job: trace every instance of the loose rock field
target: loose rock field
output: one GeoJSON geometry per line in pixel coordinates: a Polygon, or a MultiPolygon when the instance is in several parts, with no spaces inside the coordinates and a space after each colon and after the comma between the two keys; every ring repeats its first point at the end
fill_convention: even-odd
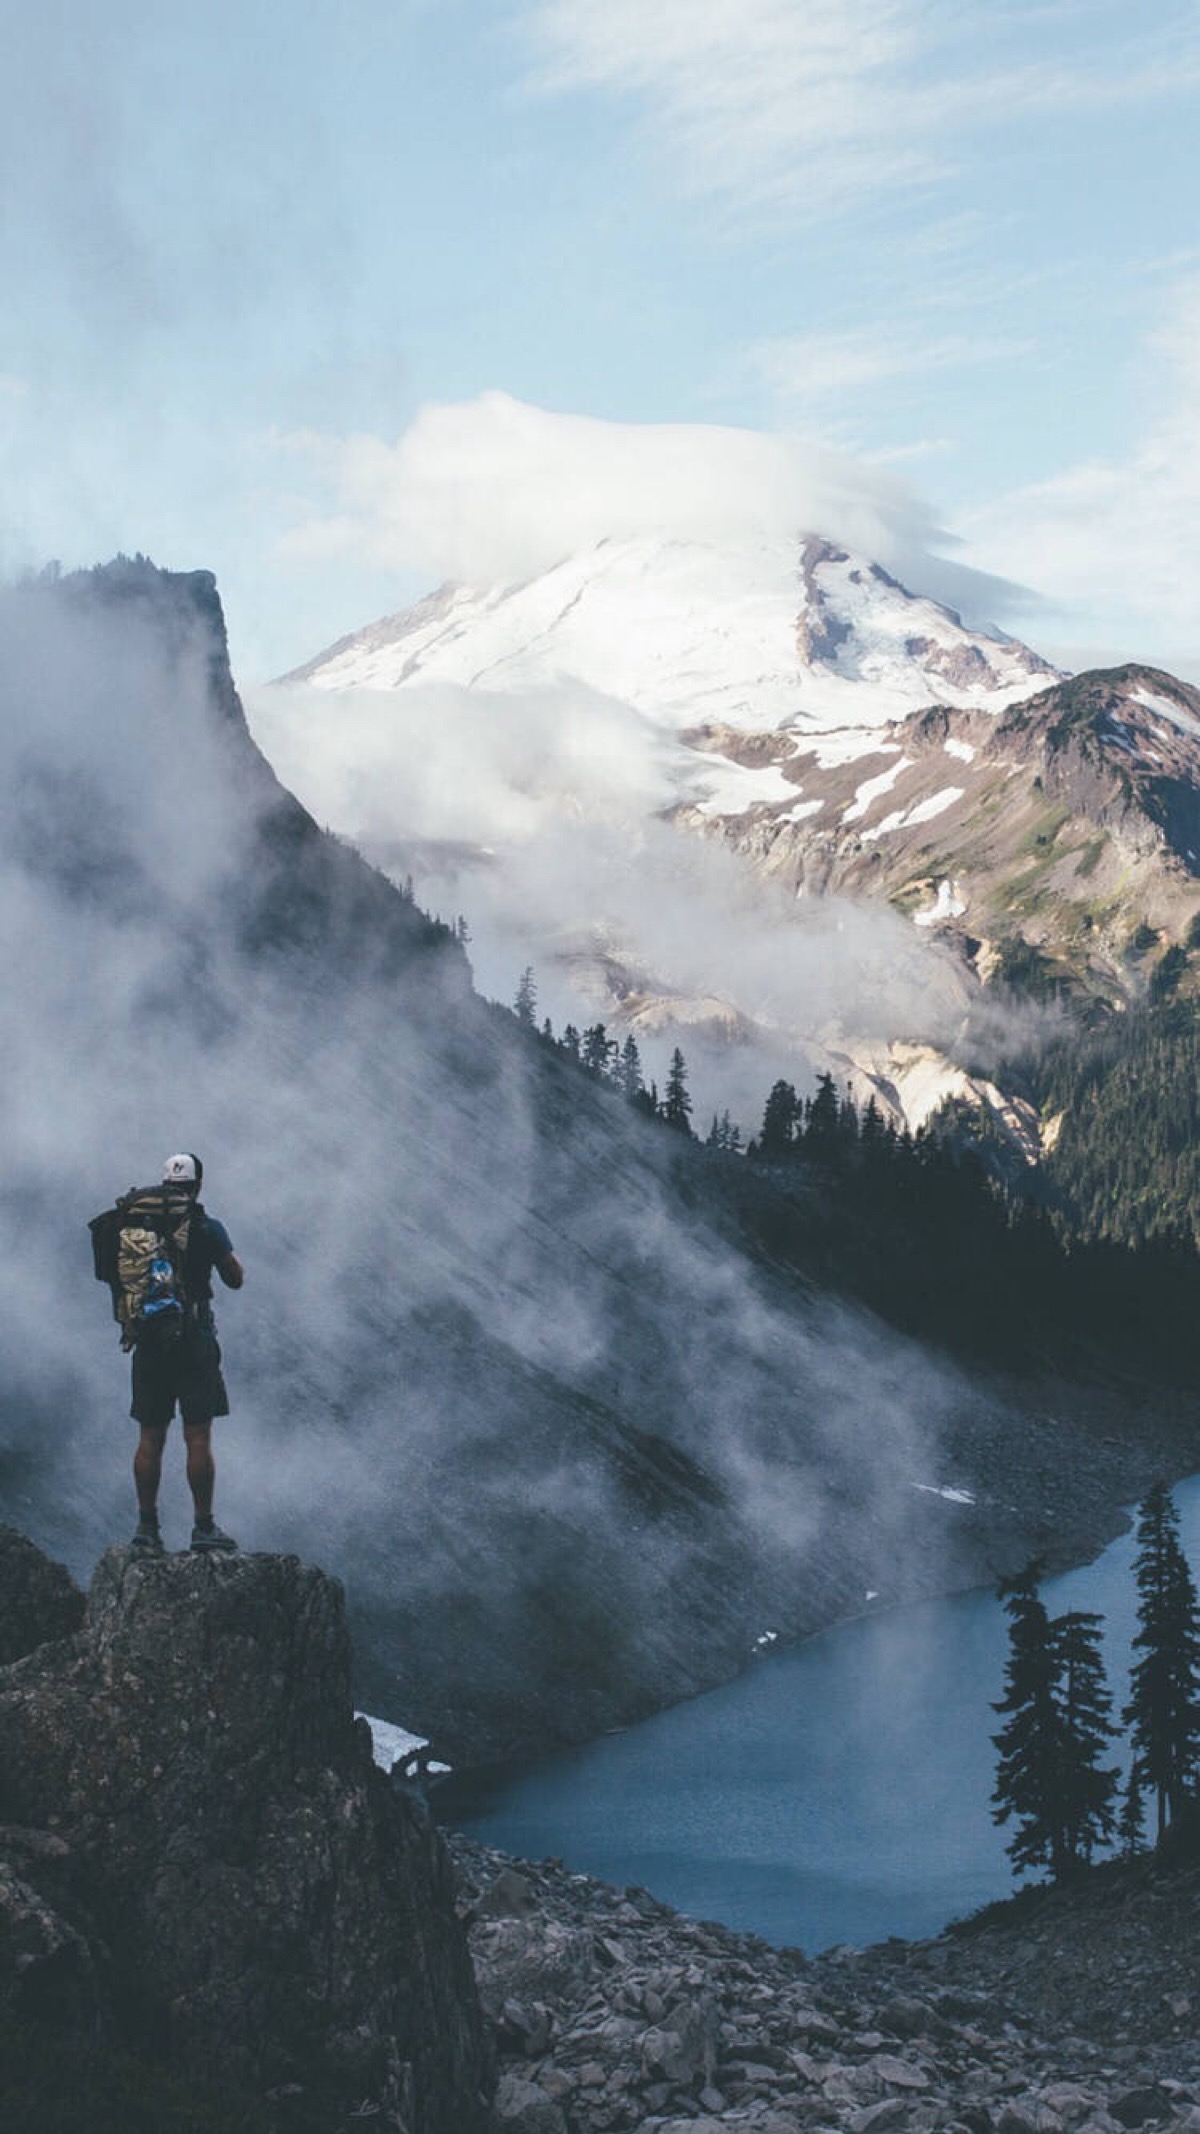
{"type": "Polygon", "coordinates": [[[685,1918],[641,1889],[617,1890],[551,1862],[522,1863],[450,1834],[477,1977],[501,2056],[496,2125],[506,2134],[871,2134],[1114,2134],[1129,2128],[1200,2131],[1200,1871],[1160,1869],[1148,1860],[1099,1871],[1077,1892],[1040,1892],[929,1942],[832,1952],[814,1960],[714,1924],[685,1918]]]}

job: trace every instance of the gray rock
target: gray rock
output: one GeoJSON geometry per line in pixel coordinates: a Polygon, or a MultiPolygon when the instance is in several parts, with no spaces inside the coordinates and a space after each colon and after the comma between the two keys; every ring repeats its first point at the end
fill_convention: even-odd
{"type": "Polygon", "coordinates": [[[45,1645],[0,1675],[0,1819],[51,1831],[70,1846],[67,1860],[37,1865],[39,1891],[54,1873],[71,1896],[65,1912],[97,1957],[102,1943],[132,2036],[160,2041],[175,2068],[204,2077],[212,2067],[251,2092],[294,2082],[329,2098],[330,2115],[367,2101],[408,2119],[413,2134],[483,2133],[490,2060],[444,1849],[429,1822],[374,1769],[368,1729],[353,1717],[347,1632],[340,1586],[294,1558],[169,1556],[143,1561],[110,1549],[93,1577],[85,1626],[72,1640],[45,1645]]]}
{"type": "Polygon", "coordinates": [[[84,1936],[54,1908],[41,1891],[18,1875],[11,1863],[0,1857],[0,2009],[16,2019],[33,2018],[61,2029],[85,2033],[97,2028],[105,2008],[106,1996],[101,1966],[84,1936]]]}
{"type": "Polygon", "coordinates": [[[45,1644],[75,1634],[84,1619],[84,1596],[64,1567],[43,1554],[31,1541],[8,1526],[0,1525],[0,1667],[9,1665],[45,1644]]]}
{"type": "Polygon", "coordinates": [[[1169,2109],[1169,2100],[1156,2084],[1131,2088],[1110,2098],[1107,2107],[1109,2116],[1124,2128],[1138,2128],[1157,2118],[1169,2109]]]}
{"type": "Polygon", "coordinates": [[[537,1908],[531,1887],[528,1881],[513,1868],[502,1870],[467,1915],[468,1922],[489,1919],[529,1917],[537,1908]]]}
{"type": "Polygon", "coordinates": [[[848,2134],[878,2134],[878,2130],[901,2123],[906,2118],[907,2106],[902,2098],[885,2098],[854,2113],[847,2122],[848,2134]]]}
{"type": "Polygon", "coordinates": [[[559,2104],[538,2085],[509,2073],[501,2075],[495,2096],[494,2109],[496,2125],[505,2134],[567,2134],[567,2121],[559,2104]]]}

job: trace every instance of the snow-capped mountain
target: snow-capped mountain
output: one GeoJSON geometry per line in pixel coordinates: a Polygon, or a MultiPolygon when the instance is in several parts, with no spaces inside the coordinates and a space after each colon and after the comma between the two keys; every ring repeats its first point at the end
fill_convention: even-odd
{"type": "Polygon", "coordinates": [[[447,585],[414,608],[368,626],[282,679],[326,689],[399,689],[430,682],[510,694],[569,680],[625,702],[672,733],[707,725],[759,732],[775,727],[819,730],[875,725],[931,703],[1000,709],[1041,687],[1055,671],[1022,643],[969,630],[952,610],[909,592],[877,564],[857,558],[818,536],[720,547],[643,537],[604,542],[526,583],[482,589],[447,585]]]}
{"type": "Polygon", "coordinates": [[[965,1013],[966,997],[906,922],[908,944],[878,928],[859,979],[824,921],[782,899],[746,832],[749,824],[802,825],[821,805],[804,790],[798,767],[815,747],[826,764],[877,755],[881,730],[937,703],[997,716],[1056,678],[1046,661],[1013,639],[968,628],[953,611],[906,590],[888,571],[815,535],[726,546],[642,538],[605,541],[523,584],[451,587],[332,646],[258,701],[253,717],[268,752],[310,804],[396,876],[412,872],[430,902],[449,894],[469,916],[484,982],[503,994],[525,962],[537,964],[545,1006],[646,1034],[684,1032],[692,1059],[706,1041],[720,1050],[712,1093],[754,1111],[766,1068],[760,1058],[739,1084],[729,1045],[765,1045],[777,1060],[808,1057],[813,1069],[860,1059],[879,1098],[917,1123],[937,1101],[941,1082],[927,1061],[917,1079],[886,1058],[888,1038],[944,1040],[965,1013]],[[721,837],[738,855],[733,874],[707,872],[666,837],[665,824],[721,837]],[[318,718],[316,704],[333,696],[337,714],[318,718]]]}

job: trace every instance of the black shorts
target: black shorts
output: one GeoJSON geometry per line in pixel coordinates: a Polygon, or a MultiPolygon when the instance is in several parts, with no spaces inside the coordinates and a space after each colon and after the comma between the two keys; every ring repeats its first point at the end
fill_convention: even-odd
{"type": "Polygon", "coordinates": [[[175,1341],[162,1346],[140,1345],[133,1351],[131,1416],[141,1424],[164,1429],[173,1418],[177,1402],[184,1424],[202,1424],[229,1413],[228,1397],[221,1369],[221,1350],[214,1330],[193,1325],[186,1327],[175,1341]]]}

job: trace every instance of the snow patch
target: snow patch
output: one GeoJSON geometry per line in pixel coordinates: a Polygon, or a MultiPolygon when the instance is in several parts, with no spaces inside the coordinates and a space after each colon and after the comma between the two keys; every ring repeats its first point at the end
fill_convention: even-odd
{"type": "MultiPolygon", "coordinates": [[[[705,767],[715,763],[716,767],[706,781],[709,788],[705,798],[698,803],[696,813],[706,817],[738,815],[754,807],[775,807],[794,800],[797,793],[797,784],[786,779],[776,765],[754,768],[744,767],[724,758],[705,758],[705,767]]],[[[820,804],[808,804],[810,810],[820,804]]]]}
{"type": "Polygon", "coordinates": [[[793,728],[794,751],[798,755],[813,755],[820,769],[840,768],[866,757],[901,753],[899,744],[880,741],[874,728],[854,724],[802,733],[793,728]]]}
{"type": "Polygon", "coordinates": [[[969,763],[975,760],[976,751],[973,745],[955,737],[948,737],[944,744],[945,752],[965,762],[969,763]]]}
{"type": "Polygon", "coordinates": [[[934,1495],[945,1501],[962,1505],[974,1505],[976,1500],[973,1494],[964,1490],[948,1486],[930,1485],[917,1483],[912,1486],[920,1492],[934,1495]]]}
{"type": "MultiPolygon", "coordinates": [[[[389,1775],[397,1763],[404,1763],[430,1748],[427,1738],[418,1736],[397,1725],[362,1711],[356,1711],[355,1717],[365,1720],[371,1732],[374,1762],[389,1775]]],[[[452,1768],[443,1762],[434,1761],[425,1763],[424,1767],[430,1774],[444,1775],[452,1768]]]]}
{"type": "Polygon", "coordinates": [[[933,906],[921,912],[914,913],[914,923],[921,927],[929,927],[961,916],[967,911],[967,905],[956,893],[954,884],[947,878],[940,882],[936,898],[933,906]]]}
{"type": "Polygon", "coordinates": [[[910,767],[909,759],[901,755],[896,763],[880,774],[865,781],[857,787],[854,801],[843,811],[841,821],[846,824],[862,819],[868,811],[874,800],[890,790],[904,770],[910,767]]]}
{"type": "Polygon", "coordinates": [[[862,842],[869,842],[902,828],[914,827],[932,820],[963,797],[965,789],[958,787],[949,787],[906,810],[896,810],[878,825],[861,833],[862,842]]]}
{"type": "Polygon", "coordinates": [[[1132,692],[1133,700],[1165,719],[1178,729],[1200,738],[1200,721],[1169,699],[1145,690],[1140,689],[1132,692]]]}

